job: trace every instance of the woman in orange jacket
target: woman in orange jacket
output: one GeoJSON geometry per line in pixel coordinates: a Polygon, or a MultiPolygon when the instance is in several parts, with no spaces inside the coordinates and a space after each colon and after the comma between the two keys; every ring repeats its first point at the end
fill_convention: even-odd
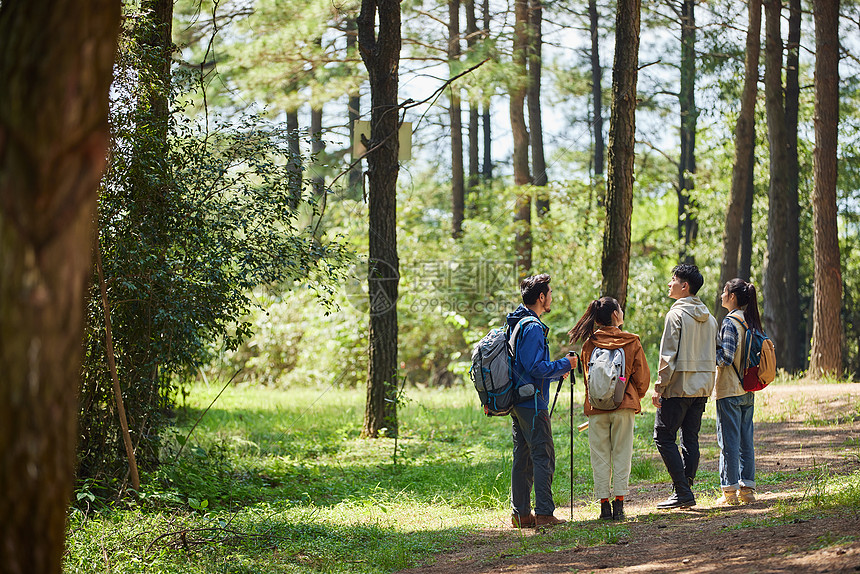
{"type": "Polygon", "coordinates": [[[620,330],[624,320],[624,314],[617,300],[611,297],[604,297],[591,302],[586,312],[569,333],[571,342],[583,342],[581,356],[585,371],[586,399],[584,403],[584,414],[589,417],[589,442],[595,492],[601,503],[600,519],[624,520],[623,500],[627,494],[633,449],[634,416],[641,411],[640,400],[645,396],[650,385],[650,371],[638,335],[620,330]],[[624,350],[624,372],[627,382],[622,401],[615,410],[601,410],[593,407],[588,398],[588,383],[591,358],[595,348],[624,350]],[[609,500],[613,494],[615,498],[610,506],[609,500]]]}

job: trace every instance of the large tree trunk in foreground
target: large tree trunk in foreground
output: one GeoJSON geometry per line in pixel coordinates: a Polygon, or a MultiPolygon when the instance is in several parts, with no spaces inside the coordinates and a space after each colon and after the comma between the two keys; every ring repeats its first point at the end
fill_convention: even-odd
{"type": "Polygon", "coordinates": [[[615,297],[623,307],[626,303],[629,268],[634,170],[635,117],[638,71],[638,55],[640,32],[640,0],[618,0],[616,19],[616,46],[613,70],[612,101],[609,136],[609,152],[606,211],[601,269],[603,278],[601,289],[601,294],[615,297]]]}
{"type": "Polygon", "coordinates": [[[90,278],[97,191],[106,158],[108,143],[108,96],[120,16],[120,2],[101,0],[83,2],[31,0],[6,1],[0,9],[0,160],[0,371],[4,374],[0,392],[0,568],[5,574],[61,573],[67,510],[74,480],[77,400],[81,364],[84,300],[90,278]]]}
{"type": "Polygon", "coordinates": [[[838,72],[839,50],[838,24],[839,14],[839,2],[830,0],[814,0],[816,50],[815,79],[815,133],[813,209],[814,229],[814,258],[815,262],[813,332],[809,373],[814,377],[829,374],[840,376],[842,369],[842,338],[841,317],[842,283],[837,221],[837,130],[839,118],[839,76],[838,72]]]}
{"type": "Polygon", "coordinates": [[[786,131],[782,81],[782,44],[780,32],[781,0],[768,0],[764,3],[766,28],[765,69],[765,96],[770,154],[770,167],[767,257],[764,274],[763,291],[764,308],[763,319],[768,333],[775,345],[778,367],[793,371],[799,366],[803,357],[798,357],[800,334],[800,313],[798,301],[798,243],[797,194],[792,192],[789,179],[788,137],[786,131]]]}
{"type": "Polygon", "coordinates": [[[745,206],[747,193],[751,190],[752,169],[754,157],[755,137],[755,109],[758,87],[760,46],[761,0],[750,0],[748,6],[749,19],[746,42],[745,75],[740,112],[736,123],[735,138],[735,155],[730,196],[724,224],[723,241],[723,251],[716,305],[715,307],[720,323],[726,314],[726,310],[721,306],[720,295],[726,282],[740,275],[740,249],[745,206]]]}
{"type": "Polygon", "coordinates": [[[398,295],[399,271],[396,237],[396,186],[399,168],[398,159],[399,142],[398,138],[399,118],[397,102],[399,57],[401,44],[401,18],[399,0],[362,0],[358,24],[359,49],[369,75],[371,94],[371,135],[365,149],[372,150],[367,156],[367,174],[369,185],[369,260],[368,277],[370,308],[369,363],[366,406],[363,436],[376,438],[384,428],[388,437],[397,434],[397,345],[398,329],[396,304],[398,295]]]}

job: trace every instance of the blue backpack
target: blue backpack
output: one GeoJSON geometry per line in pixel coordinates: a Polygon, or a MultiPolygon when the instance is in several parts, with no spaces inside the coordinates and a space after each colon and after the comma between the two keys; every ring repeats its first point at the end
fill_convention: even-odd
{"type": "Polygon", "coordinates": [[[485,414],[489,416],[503,416],[509,414],[516,403],[528,396],[534,396],[535,392],[532,384],[518,388],[513,376],[513,359],[516,355],[519,334],[525,325],[539,320],[532,316],[526,316],[519,321],[510,333],[507,327],[493,329],[475,345],[472,354],[472,364],[469,373],[477,391],[485,414]]]}

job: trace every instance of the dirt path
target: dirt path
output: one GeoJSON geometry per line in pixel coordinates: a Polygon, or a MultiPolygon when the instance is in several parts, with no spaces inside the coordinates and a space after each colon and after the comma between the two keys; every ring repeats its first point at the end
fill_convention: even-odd
{"type": "MultiPolygon", "coordinates": [[[[775,520],[769,525],[751,527],[749,522],[769,517],[778,518],[783,509],[802,499],[810,488],[809,481],[798,477],[757,493],[757,503],[729,509],[717,509],[703,505],[690,510],[657,512],[654,505],[668,494],[668,485],[638,485],[625,503],[630,533],[614,544],[583,546],[522,556],[522,543],[517,532],[502,524],[507,517],[500,518],[499,527],[476,532],[458,552],[438,556],[427,566],[405,570],[402,574],[442,574],[514,572],[535,573],[586,572],[693,572],[697,573],[798,572],[860,572],[860,508],[846,508],[819,513],[816,517],[788,522],[775,520]]],[[[860,419],[860,388],[860,384],[814,385],[773,386],[757,398],[757,408],[775,421],[756,424],[756,465],[758,471],[795,473],[827,467],[830,474],[847,474],[860,469],[860,419]]],[[[600,529],[606,526],[591,520],[573,523],[572,528],[600,529]]],[[[715,471],[717,462],[702,460],[702,468],[715,471]]],[[[544,536],[529,529],[524,536],[544,536]]],[[[712,435],[702,437],[702,441],[716,440],[712,435]]],[[[560,508],[556,515],[566,516],[560,508]]]]}

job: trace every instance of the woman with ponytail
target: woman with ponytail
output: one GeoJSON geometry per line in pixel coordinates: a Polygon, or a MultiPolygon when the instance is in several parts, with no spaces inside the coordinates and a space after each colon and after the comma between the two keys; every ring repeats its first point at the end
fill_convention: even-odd
{"type": "Polygon", "coordinates": [[[650,384],[650,371],[638,336],[621,330],[625,315],[616,299],[609,297],[603,297],[590,303],[584,315],[569,333],[571,343],[582,342],[582,361],[585,368],[586,399],[584,403],[584,414],[589,417],[589,442],[595,492],[601,504],[600,520],[624,520],[623,500],[627,494],[633,449],[634,416],[641,411],[640,401],[646,394],[650,384]],[[592,353],[596,347],[604,349],[623,349],[624,353],[627,384],[622,401],[616,410],[602,410],[594,408],[588,400],[588,368],[592,353]],[[614,494],[614,499],[611,506],[609,500],[614,494]]]}
{"type": "Polygon", "coordinates": [[[745,391],[742,385],[742,377],[745,365],[743,355],[744,343],[748,329],[762,330],[755,286],[739,278],[735,278],[725,284],[721,297],[722,306],[729,311],[721,326],[717,351],[717,369],[715,386],[717,438],[721,450],[719,467],[722,496],[716,503],[721,506],[755,502],[755,460],[753,434],[754,393],[745,391]]]}

